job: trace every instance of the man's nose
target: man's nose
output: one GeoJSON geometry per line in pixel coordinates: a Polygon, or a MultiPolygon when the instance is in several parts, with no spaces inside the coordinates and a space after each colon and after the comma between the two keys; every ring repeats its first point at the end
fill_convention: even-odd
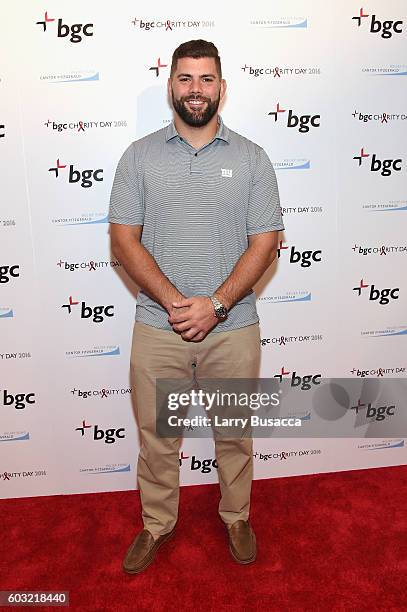
{"type": "Polygon", "coordinates": [[[194,79],[192,79],[190,85],[190,92],[193,93],[202,93],[202,84],[200,79],[198,78],[194,79]]]}

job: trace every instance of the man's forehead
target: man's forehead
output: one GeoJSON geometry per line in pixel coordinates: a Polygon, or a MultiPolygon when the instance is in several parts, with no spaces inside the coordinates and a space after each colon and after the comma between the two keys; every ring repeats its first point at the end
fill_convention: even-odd
{"type": "Polygon", "coordinates": [[[186,57],[178,59],[176,70],[175,74],[183,73],[194,74],[217,74],[216,65],[215,59],[210,57],[195,58],[191,57],[186,57]]]}

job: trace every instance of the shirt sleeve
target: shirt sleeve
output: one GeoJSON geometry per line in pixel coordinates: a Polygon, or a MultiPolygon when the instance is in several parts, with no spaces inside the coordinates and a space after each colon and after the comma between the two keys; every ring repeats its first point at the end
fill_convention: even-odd
{"type": "Polygon", "coordinates": [[[115,223],[129,225],[143,225],[144,221],[144,205],[139,186],[139,180],[137,166],[135,158],[135,148],[132,143],[125,151],[119,161],[114,178],[110,199],[110,203],[108,219],[110,223],[115,223]]]}
{"type": "Polygon", "coordinates": [[[265,151],[260,147],[256,147],[255,165],[252,182],[248,209],[247,222],[247,235],[252,235],[272,231],[284,229],[277,182],[275,171],[269,158],[265,151]]]}

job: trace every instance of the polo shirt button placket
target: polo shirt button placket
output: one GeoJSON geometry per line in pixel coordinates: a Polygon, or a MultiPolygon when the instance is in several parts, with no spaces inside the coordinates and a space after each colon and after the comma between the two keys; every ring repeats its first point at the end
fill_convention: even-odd
{"type": "Polygon", "coordinates": [[[198,152],[196,152],[191,156],[190,169],[191,173],[199,173],[200,171],[199,169],[198,152]]]}

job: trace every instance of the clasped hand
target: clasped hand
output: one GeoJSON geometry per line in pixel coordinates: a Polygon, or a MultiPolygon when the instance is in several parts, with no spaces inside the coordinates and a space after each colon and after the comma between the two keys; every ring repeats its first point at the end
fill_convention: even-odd
{"type": "Polygon", "coordinates": [[[209,297],[201,296],[197,296],[189,298],[185,298],[177,302],[173,302],[168,320],[172,326],[174,331],[180,334],[185,341],[199,342],[203,340],[206,336],[218,323],[218,319],[215,314],[213,304],[209,297]]]}

